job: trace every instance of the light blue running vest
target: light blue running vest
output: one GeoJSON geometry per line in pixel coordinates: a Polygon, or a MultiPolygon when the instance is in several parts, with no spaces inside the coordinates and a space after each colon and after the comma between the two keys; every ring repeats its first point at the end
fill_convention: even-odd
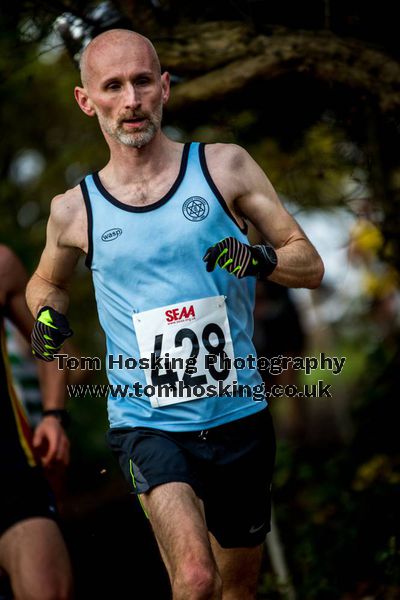
{"type": "MultiPolygon", "coordinates": [[[[202,259],[207,249],[223,238],[232,236],[248,244],[246,232],[239,227],[212,179],[206,164],[204,144],[185,144],[179,174],[171,189],[162,199],[145,206],[130,206],[117,200],[103,186],[97,173],[87,176],[81,185],[88,216],[89,247],[86,264],[92,271],[99,318],[106,337],[107,353],[107,374],[111,385],[131,386],[136,382],[147,385],[144,369],[108,368],[109,357],[127,359],[140,357],[138,341],[132,319],[133,314],[166,306],[211,297],[224,296],[235,357],[256,356],[252,341],[253,329],[253,314],[256,278],[252,277],[238,279],[218,267],[209,274],[202,259]]],[[[207,429],[251,415],[265,408],[265,399],[255,400],[251,397],[205,397],[171,405],[153,408],[147,396],[138,397],[132,392],[126,397],[108,395],[108,410],[110,428],[121,428],[143,426],[169,431],[186,431],[207,429]]],[[[257,369],[237,369],[237,383],[261,388],[262,380],[257,369]]]]}

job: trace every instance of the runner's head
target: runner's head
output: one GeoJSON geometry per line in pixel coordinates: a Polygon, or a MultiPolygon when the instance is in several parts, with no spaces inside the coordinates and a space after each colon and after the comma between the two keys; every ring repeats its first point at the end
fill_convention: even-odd
{"type": "Polygon", "coordinates": [[[80,62],[82,87],[75,87],[75,97],[81,109],[89,116],[97,115],[101,129],[109,143],[113,140],[128,146],[139,148],[150,142],[161,126],[162,110],[169,97],[169,74],[161,72],[158,56],[151,42],[140,34],[129,30],[115,29],[103,33],[93,39],[84,50],[80,62]]]}

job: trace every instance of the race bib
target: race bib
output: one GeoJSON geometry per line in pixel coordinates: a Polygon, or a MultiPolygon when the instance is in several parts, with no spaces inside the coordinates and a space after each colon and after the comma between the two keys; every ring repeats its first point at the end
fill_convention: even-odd
{"type": "Polygon", "coordinates": [[[161,307],[131,315],[137,338],[141,359],[149,359],[149,368],[144,370],[149,393],[154,387],[154,394],[147,394],[153,407],[159,407],[194,400],[207,396],[218,395],[215,390],[219,380],[225,385],[232,385],[237,378],[236,370],[233,366],[234,354],[225,300],[225,296],[215,296],[161,307]]]}

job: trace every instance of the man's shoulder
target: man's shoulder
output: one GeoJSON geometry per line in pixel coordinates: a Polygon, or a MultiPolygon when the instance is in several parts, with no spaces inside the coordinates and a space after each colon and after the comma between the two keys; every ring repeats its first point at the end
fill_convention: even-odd
{"type": "Polygon", "coordinates": [[[73,188],[69,189],[62,193],[55,196],[51,202],[51,215],[53,219],[61,224],[70,223],[73,218],[85,210],[83,195],[80,186],[78,185],[73,188]]]}
{"type": "Polygon", "coordinates": [[[208,164],[217,164],[235,171],[240,170],[246,163],[249,157],[248,152],[240,145],[232,143],[212,143],[210,144],[206,144],[205,149],[206,156],[208,164]]]}

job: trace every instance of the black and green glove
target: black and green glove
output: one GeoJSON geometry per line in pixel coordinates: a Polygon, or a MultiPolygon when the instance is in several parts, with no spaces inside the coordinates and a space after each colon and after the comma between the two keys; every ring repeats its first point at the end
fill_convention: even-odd
{"type": "Polygon", "coordinates": [[[207,250],[203,260],[206,264],[207,271],[210,272],[214,270],[217,265],[221,268],[226,270],[231,274],[239,278],[247,276],[255,276],[261,279],[271,274],[277,265],[277,256],[275,251],[270,244],[250,246],[241,242],[234,237],[229,237],[222,240],[207,250]]]}
{"type": "Polygon", "coordinates": [[[35,357],[48,362],[54,360],[54,354],[57,354],[65,340],[73,335],[73,331],[70,328],[66,317],[51,307],[45,306],[38,313],[31,336],[31,342],[32,352],[35,357]]]}

